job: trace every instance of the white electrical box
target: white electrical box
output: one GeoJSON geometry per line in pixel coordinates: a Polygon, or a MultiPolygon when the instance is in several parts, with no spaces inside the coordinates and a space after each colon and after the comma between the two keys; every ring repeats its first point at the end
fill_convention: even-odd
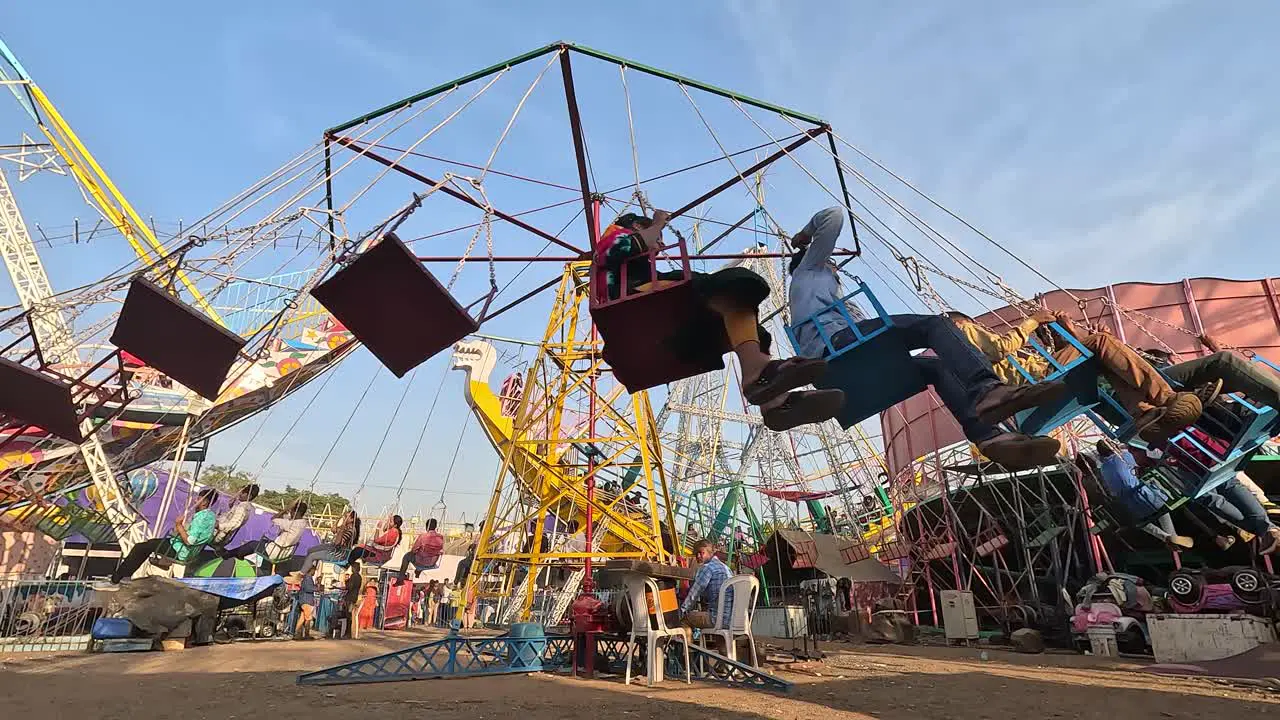
{"type": "Polygon", "coordinates": [[[978,624],[973,593],[968,591],[944,590],[940,592],[944,630],[947,640],[976,640],[979,636],[978,624]]]}
{"type": "Polygon", "coordinates": [[[784,607],[758,607],[752,617],[752,632],[755,637],[792,638],[808,636],[807,617],[804,606],[786,606],[784,607]]]}
{"type": "Polygon", "coordinates": [[[1156,614],[1148,617],[1148,627],[1154,656],[1158,663],[1192,663],[1226,658],[1246,652],[1262,644],[1276,642],[1276,635],[1272,623],[1262,618],[1243,614],[1156,614]]]}

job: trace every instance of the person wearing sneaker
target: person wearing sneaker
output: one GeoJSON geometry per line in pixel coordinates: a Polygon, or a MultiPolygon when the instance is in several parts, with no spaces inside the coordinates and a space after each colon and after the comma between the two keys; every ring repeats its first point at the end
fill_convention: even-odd
{"type": "MultiPolygon", "coordinates": [[[[1259,538],[1259,554],[1270,554],[1280,550],[1280,529],[1271,522],[1265,507],[1241,479],[1252,482],[1244,472],[1238,472],[1226,481],[1194,501],[1228,524],[1259,538]]],[[[1156,448],[1168,465],[1197,473],[1199,467],[1212,466],[1215,460],[1201,451],[1200,446],[1220,455],[1225,454],[1229,448],[1229,443],[1208,434],[1198,428],[1192,428],[1189,433],[1191,437],[1178,439],[1174,442],[1181,452],[1168,453],[1156,448]],[[1185,463],[1183,454],[1195,461],[1185,463]]]]}
{"type": "MultiPolygon", "coordinates": [[[[1134,417],[1139,434],[1149,442],[1160,442],[1198,420],[1203,410],[1201,399],[1194,392],[1176,392],[1162,374],[1139,353],[1106,332],[1083,332],[1067,314],[1041,310],[1003,335],[992,332],[961,312],[948,314],[964,334],[997,368],[997,372],[1004,381],[1015,385],[1025,383],[1026,379],[1008,359],[1022,350],[1028,339],[1041,325],[1054,322],[1098,358],[1103,373],[1114,389],[1117,401],[1134,417]]],[[[1037,353],[1028,353],[1017,361],[1035,379],[1043,378],[1053,371],[1052,365],[1037,353]]],[[[1063,347],[1053,353],[1054,360],[1064,365],[1081,356],[1073,344],[1062,342],[1063,347]]]]}
{"type": "MultiPolygon", "coordinates": [[[[1053,463],[1061,446],[1057,439],[1045,436],[1035,437],[1000,431],[994,424],[1023,410],[1048,402],[1066,392],[1062,382],[1012,387],[1001,382],[985,358],[946,317],[903,314],[890,317],[911,349],[931,349],[937,357],[915,356],[911,360],[929,380],[966,435],[984,456],[1014,471],[1053,463]]],[[[839,275],[829,259],[843,225],[844,210],[832,207],[818,212],[790,242],[797,252],[791,257],[789,299],[792,321],[799,321],[819,313],[818,321],[836,349],[855,342],[857,337],[842,315],[833,309],[822,312],[844,298],[839,275]]],[[[829,353],[814,323],[804,323],[795,328],[798,355],[819,358],[829,353]]],[[[857,304],[846,301],[846,308],[862,332],[869,332],[880,326],[880,318],[869,319],[857,304]]]]}
{"type": "MultiPolygon", "coordinates": [[[[758,306],[770,295],[770,287],[762,277],[745,267],[728,267],[713,273],[692,273],[692,287],[703,305],[718,316],[741,368],[743,395],[746,401],[761,408],[763,423],[771,430],[782,431],[832,418],[843,405],[844,397],[841,390],[797,390],[819,379],[825,371],[825,360],[808,358],[773,359],[770,354],[771,338],[758,321],[758,306]]],[[[596,246],[594,264],[604,271],[608,295],[612,300],[621,296],[621,278],[625,266],[626,284],[631,291],[654,290],[683,279],[682,272],[662,272],[653,277],[648,261],[639,257],[662,244],[661,234],[670,217],[666,211],[655,210],[652,218],[632,213],[621,215],[602,234],[596,246]]],[[[700,349],[721,330],[696,321],[690,323],[673,342],[683,351],[700,349]]]]}
{"type": "Polygon", "coordinates": [[[1101,483],[1108,495],[1124,509],[1131,519],[1138,521],[1156,516],[1139,528],[1164,542],[1173,550],[1194,548],[1194,539],[1178,533],[1169,512],[1161,512],[1169,499],[1162,491],[1142,481],[1137,474],[1138,462],[1127,448],[1115,448],[1108,440],[1099,440],[1096,445],[1099,461],[1099,472],[1101,483]]]}

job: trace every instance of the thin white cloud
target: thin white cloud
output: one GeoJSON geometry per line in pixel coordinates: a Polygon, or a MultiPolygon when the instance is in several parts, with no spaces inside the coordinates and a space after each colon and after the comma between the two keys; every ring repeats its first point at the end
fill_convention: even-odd
{"type": "MultiPolygon", "coordinates": [[[[1077,285],[1201,274],[1275,274],[1239,260],[1253,233],[1280,220],[1267,201],[1280,189],[1280,144],[1270,130],[1278,83],[1260,69],[1268,47],[1263,30],[1250,33],[1246,17],[1221,18],[1221,32],[1205,26],[1205,6],[1176,0],[1029,7],[1022,3],[987,3],[985,12],[944,4],[882,10],[873,5],[831,5],[817,12],[813,6],[779,2],[726,3],[727,14],[747,49],[763,95],[825,117],[841,132],[1061,283],[1077,285]]],[[[1014,264],[971,235],[952,238],[1000,271],[1014,264]]],[[[894,195],[918,208],[920,202],[898,188],[894,195]]]]}

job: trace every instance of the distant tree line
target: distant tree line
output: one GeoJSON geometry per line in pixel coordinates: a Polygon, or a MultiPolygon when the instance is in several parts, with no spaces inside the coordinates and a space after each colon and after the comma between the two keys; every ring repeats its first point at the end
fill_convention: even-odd
{"type": "MultiPolygon", "coordinates": [[[[336,493],[309,493],[307,489],[286,484],[284,490],[271,489],[263,486],[255,503],[280,511],[299,499],[306,501],[312,510],[323,508],[327,503],[338,510],[351,504],[346,497],[336,493]]],[[[228,465],[210,465],[202,470],[197,481],[201,484],[217,488],[220,493],[234,495],[244,485],[259,481],[254,473],[228,465]]]]}

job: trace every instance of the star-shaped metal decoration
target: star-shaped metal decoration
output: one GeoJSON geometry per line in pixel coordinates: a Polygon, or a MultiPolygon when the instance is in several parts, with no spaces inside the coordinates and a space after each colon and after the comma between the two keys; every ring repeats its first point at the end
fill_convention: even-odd
{"type": "Polygon", "coordinates": [[[60,175],[66,175],[66,168],[57,152],[50,144],[37,142],[24,131],[21,143],[13,146],[5,146],[6,152],[0,153],[0,160],[8,160],[19,166],[18,181],[24,181],[32,175],[41,171],[47,171],[60,175]]]}

